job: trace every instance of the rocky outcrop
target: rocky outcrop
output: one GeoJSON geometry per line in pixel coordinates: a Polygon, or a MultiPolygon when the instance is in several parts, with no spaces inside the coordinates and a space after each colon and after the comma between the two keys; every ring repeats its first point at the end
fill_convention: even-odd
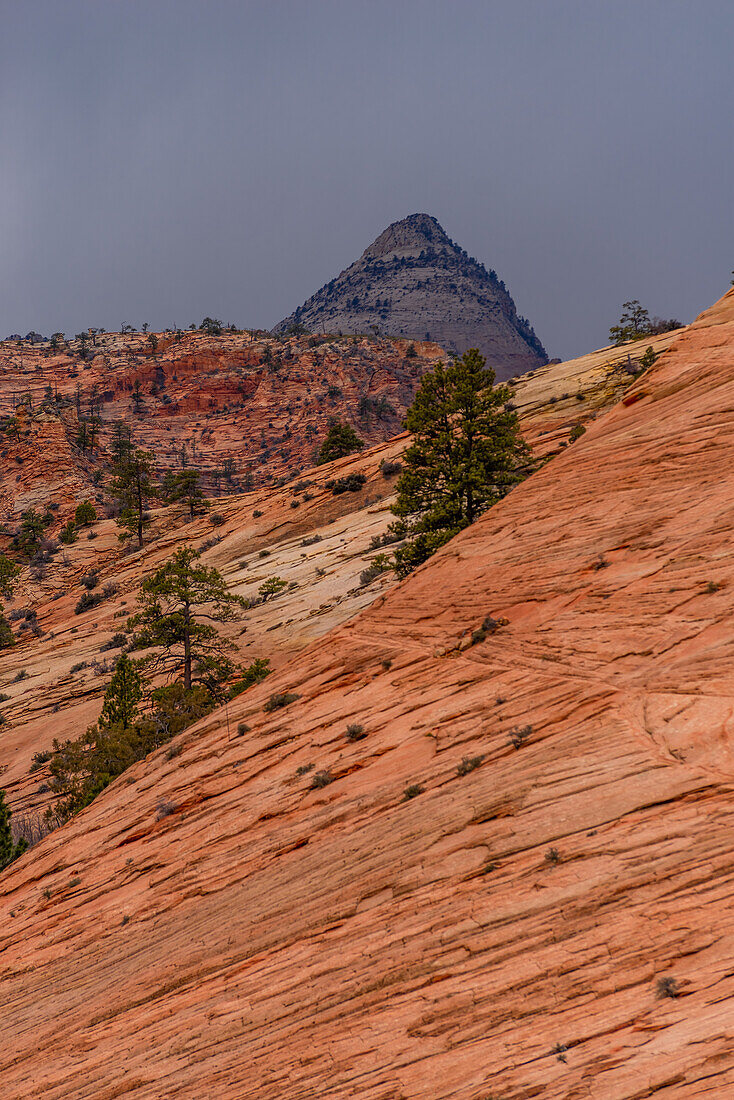
{"type": "Polygon", "coordinates": [[[49,499],[61,503],[71,483],[61,472],[70,464],[88,496],[96,491],[90,480],[96,469],[107,467],[110,438],[116,421],[127,421],[136,444],[152,451],[159,476],[185,462],[201,471],[210,495],[276,484],[311,466],[332,418],[349,422],[369,446],[383,442],[402,432],[404,417],[424,373],[445,355],[439,345],[418,341],[406,357],[410,341],[381,338],[274,338],[262,333],[238,332],[213,336],[199,331],[175,334],[98,334],[83,361],[78,340],[54,352],[48,347],[0,342],[0,418],[20,411],[21,430],[0,435],[0,471],[7,481],[0,494],[1,520],[41,484],[46,474],[25,459],[28,448],[42,454],[44,466],[51,470],[49,499]],[[101,418],[94,447],[82,456],[76,446],[80,421],[101,418]],[[46,446],[50,435],[54,437],[53,452],[46,446]],[[40,427],[55,421],[56,429],[40,427]]]}
{"type": "Polygon", "coordinates": [[[0,987],[9,1036],[0,1053],[3,1093],[8,1099],[137,1096],[394,1100],[487,1099],[700,1100],[734,1091],[731,1021],[734,1010],[734,871],[731,858],[734,684],[730,622],[734,611],[732,374],[734,291],[696,321],[584,436],[540,470],[406,582],[390,589],[366,611],[312,646],[272,678],[182,734],[180,754],[154,753],[3,874],[0,904],[0,987]],[[287,690],[298,696],[287,708],[264,712],[270,693],[287,690]],[[365,737],[349,741],[347,724],[362,724],[365,737]]]}
{"type": "Polygon", "coordinates": [[[488,271],[451,240],[433,216],[416,214],[390,225],[365,251],[359,260],[330,281],[275,329],[282,332],[299,323],[314,332],[362,333],[376,330],[389,336],[433,340],[449,352],[460,354],[472,346],[481,349],[501,380],[546,363],[546,352],[527,320],[518,316],[509,292],[494,271],[488,271]]]}

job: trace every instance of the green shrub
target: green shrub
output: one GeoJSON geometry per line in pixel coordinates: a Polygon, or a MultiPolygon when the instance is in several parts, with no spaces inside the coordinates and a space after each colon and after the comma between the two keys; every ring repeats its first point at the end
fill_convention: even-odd
{"type": "Polygon", "coordinates": [[[243,670],[242,676],[234,683],[230,689],[230,698],[234,698],[250,687],[262,682],[271,672],[268,659],[256,658],[247,668],[243,670]]]}
{"type": "Polygon", "coordinates": [[[259,587],[258,592],[260,599],[264,602],[280,594],[284,589],[288,587],[288,582],[277,576],[269,578],[259,587]]]}
{"type": "Polygon", "coordinates": [[[379,470],[385,478],[390,478],[399,475],[402,471],[403,468],[401,462],[395,461],[383,460],[380,464],[379,470]]]}
{"type": "Polygon", "coordinates": [[[74,611],[77,616],[101,604],[104,600],[104,596],[102,592],[93,592],[87,591],[82,594],[75,607],[74,611]]]}
{"type": "Polygon", "coordinates": [[[97,513],[95,508],[91,501],[85,500],[77,506],[74,517],[74,521],[77,526],[89,526],[95,522],[97,518],[97,513]]]}
{"type": "MultiPolygon", "coordinates": [[[[330,427],[321,447],[318,458],[318,464],[323,464],[327,462],[341,458],[364,448],[365,443],[348,423],[333,422],[330,427]]],[[[341,393],[337,390],[335,397],[341,393]]],[[[328,394],[331,396],[331,386],[328,394]]]]}
{"type": "Polygon", "coordinates": [[[365,475],[361,473],[353,473],[344,477],[327,482],[327,487],[331,489],[333,495],[339,495],[345,492],[357,492],[361,490],[367,480],[365,475]]]}
{"type": "Polygon", "coordinates": [[[365,586],[369,584],[375,579],[391,568],[391,561],[387,554],[378,554],[367,568],[360,573],[360,585],[365,586]]]}
{"type": "Polygon", "coordinates": [[[59,538],[61,542],[67,545],[72,544],[77,541],[77,534],[76,527],[73,521],[71,519],[62,530],[59,535],[59,538]]]}

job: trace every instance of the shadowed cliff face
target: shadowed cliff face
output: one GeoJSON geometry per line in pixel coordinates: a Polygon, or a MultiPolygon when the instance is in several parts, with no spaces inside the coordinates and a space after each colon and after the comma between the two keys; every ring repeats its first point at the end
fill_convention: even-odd
{"type": "Polygon", "coordinates": [[[373,327],[390,336],[435,340],[450,352],[460,354],[472,346],[480,349],[501,380],[546,363],[546,352],[528,322],[519,316],[504,283],[455,244],[432,216],[418,213],[390,225],[365,251],[362,257],[320,290],[275,328],[281,331],[298,322],[315,332],[368,332],[373,327]]]}
{"type": "Polygon", "coordinates": [[[308,648],[270,679],[181,735],[181,755],[154,754],[113,784],[93,805],[4,873],[0,914],[1,993],[9,1025],[0,1060],[4,1094],[10,1098],[136,1096],[404,1100],[526,1098],[626,1100],[724,1097],[733,1092],[734,930],[731,911],[734,666],[730,625],[733,610],[734,290],[672,341],[663,357],[567,448],[403,584],[389,588],[371,607],[308,648]],[[262,705],[277,690],[300,696],[271,714],[262,705]],[[363,739],[347,740],[348,723],[363,725],[363,739]],[[487,614],[498,626],[477,633],[487,614]]]}

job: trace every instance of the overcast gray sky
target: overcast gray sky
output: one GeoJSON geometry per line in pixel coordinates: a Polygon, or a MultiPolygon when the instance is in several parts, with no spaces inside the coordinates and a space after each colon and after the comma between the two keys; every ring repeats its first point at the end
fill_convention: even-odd
{"type": "Polygon", "coordinates": [[[0,335],[150,323],[152,327],[183,326],[208,314],[243,325],[270,327],[356,258],[387,224],[418,210],[433,214],[460,245],[498,273],[552,355],[571,356],[603,344],[625,298],[637,297],[654,313],[689,320],[726,290],[734,263],[733,0],[95,0],[0,0],[0,335]]]}

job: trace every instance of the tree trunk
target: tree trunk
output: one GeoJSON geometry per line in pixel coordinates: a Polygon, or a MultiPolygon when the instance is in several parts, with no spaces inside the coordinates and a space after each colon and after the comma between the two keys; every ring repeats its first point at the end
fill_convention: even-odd
{"type": "Polygon", "coordinates": [[[190,626],[190,609],[188,603],[184,603],[184,686],[187,691],[191,689],[192,683],[192,660],[191,649],[190,626]]]}
{"type": "Polygon", "coordinates": [[[143,510],[142,487],[140,475],[138,477],[137,482],[138,504],[138,537],[139,547],[143,547],[143,510]]]}

